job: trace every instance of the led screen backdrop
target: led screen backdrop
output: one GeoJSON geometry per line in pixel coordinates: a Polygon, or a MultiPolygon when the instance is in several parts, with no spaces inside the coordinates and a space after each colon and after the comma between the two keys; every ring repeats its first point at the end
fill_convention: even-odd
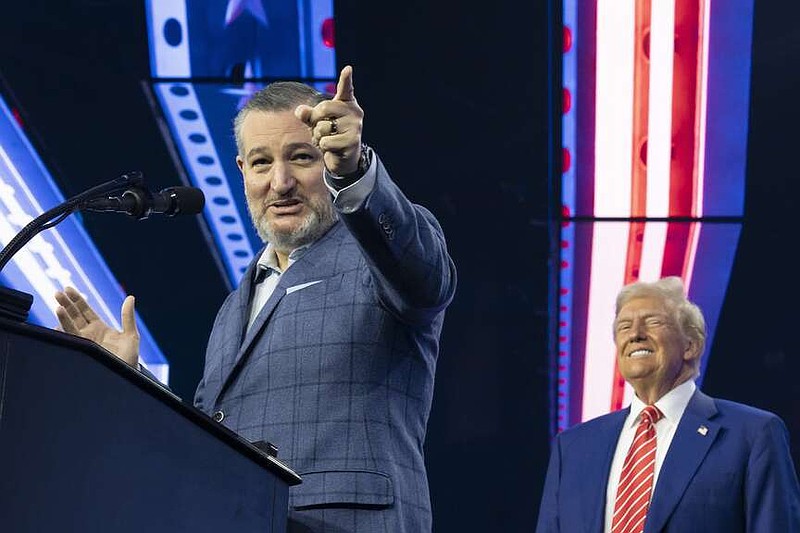
{"type": "Polygon", "coordinates": [[[173,145],[190,184],[202,189],[207,197],[204,216],[211,238],[210,244],[224,267],[226,279],[231,286],[237,285],[247,265],[263,245],[249,219],[241,178],[235,163],[236,154],[232,131],[232,118],[250,95],[271,79],[295,79],[307,82],[328,93],[335,89],[336,70],[334,48],[333,0],[148,0],[146,4],[150,37],[151,87],[157,101],[157,113],[164,118],[168,130],[169,142],[173,145]]]}
{"type": "Polygon", "coordinates": [[[625,406],[633,393],[617,373],[611,329],[616,294],[623,285],[638,280],[651,281],[670,274],[683,277],[690,297],[702,307],[708,321],[709,336],[703,367],[707,361],[737,245],[743,217],[753,0],[565,0],[563,4],[561,213],[557,347],[555,358],[555,431],[625,406]]]}

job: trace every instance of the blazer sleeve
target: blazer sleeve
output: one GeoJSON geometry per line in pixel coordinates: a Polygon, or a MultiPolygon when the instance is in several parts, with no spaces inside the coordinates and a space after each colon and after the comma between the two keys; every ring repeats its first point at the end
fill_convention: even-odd
{"type": "Polygon", "coordinates": [[[442,229],[435,217],[426,209],[409,201],[392,180],[377,155],[377,174],[375,186],[360,209],[347,213],[340,211],[340,216],[358,243],[365,257],[374,281],[378,297],[383,305],[401,320],[408,323],[428,323],[448,305],[454,296],[456,281],[456,273],[454,264],[448,253],[442,229]]]}
{"type": "Polygon", "coordinates": [[[561,464],[560,443],[559,436],[556,436],[553,442],[542,496],[539,511],[536,533],[555,533],[560,531],[558,512],[558,500],[560,485],[561,464]]]}
{"type": "Polygon", "coordinates": [[[791,458],[787,430],[783,422],[777,417],[771,416],[763,430],[759,432],[753,444],[748,462],[745,491],[746,502],[745,507],[747,527],[748,532],[762,532],[771,531],[800,532],[800,489],[796,472],[791,458]]]}

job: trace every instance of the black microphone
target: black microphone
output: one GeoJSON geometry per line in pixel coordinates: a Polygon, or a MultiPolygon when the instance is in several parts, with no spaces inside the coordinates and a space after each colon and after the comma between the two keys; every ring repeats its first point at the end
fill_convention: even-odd
{"type": "Polygon", "coordinates": [[[125,213],[141,220],[152,214],[163,214],[167,216],[173,216],[181,214],[197,214],[201,212],[204,206],[205,200],[203,192],[199,188],[179,186],[164,189],[157,193],[152,193],[148,190],[140,187],[131,188],[125,191],[119,196],[112,196],[91,200],[86,203],[83,209],[98,212],[114,212],[125,213]]]}

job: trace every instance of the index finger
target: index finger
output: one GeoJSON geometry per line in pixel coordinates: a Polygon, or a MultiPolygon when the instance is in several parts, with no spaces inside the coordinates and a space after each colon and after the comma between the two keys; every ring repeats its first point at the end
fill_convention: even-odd
{"type": "Polygon", "coordinates": [[[348,65],[342,69],[337,85],[337,90],[333,100],[344,101],[351,101],[355,100],[354,92],[352,67],[348,65]]]}
{"type": "Polygon", "coordinates": [[[74,287],[66,287],[64,291],[75,307],[84,317],[88,322],[95,320],[100,320],[100,318],[80,293],[74,287]]]}

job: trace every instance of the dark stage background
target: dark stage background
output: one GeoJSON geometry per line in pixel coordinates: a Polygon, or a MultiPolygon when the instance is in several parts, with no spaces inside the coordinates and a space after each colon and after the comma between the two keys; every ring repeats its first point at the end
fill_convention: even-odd
{"type": "MultiPolygon", "coordinates": [[[[548,280],[548,206],[554,201],[548,183],[549,122],[548,101],[548,2],[495,2],[476,8],[467,3],[411,1],[392,3],[343,0],[336,3],[338,64],[354,64],[356,94],[365,112],[365,138],[377,149],[393,176],[410,197],[432,209],[442,223],[459,273],[459,291],[446,319],[426,450],[437,531],[532,531],[547,462],[549,437],[548,280]]],[[[152,189],[181,184],[141,85],[149,73],[143,2],[130,0],[29,0],[4,4],[0,21],[0,72],[29,134],[67,197],[133,168],[143,170],[152,189]]],[[[704,387],[708,393],[775,411],[788,422],[796,462],[800,456],[800,358],[796,348],[800,298],[795,277],[798,264],[793,235],[797,222],[797,137],[800,35],[789,21],[800,20],[800,4],[758,1],[756,8],[746,220],[704,387]]],[[[200,375],[207,332],[227,291],[195,219],[133,221],[121,216],[86,214],[83,222],[125,290],[137,296],[137,308],[170,362],[174,391],[189,401],[200,375]]]]}

